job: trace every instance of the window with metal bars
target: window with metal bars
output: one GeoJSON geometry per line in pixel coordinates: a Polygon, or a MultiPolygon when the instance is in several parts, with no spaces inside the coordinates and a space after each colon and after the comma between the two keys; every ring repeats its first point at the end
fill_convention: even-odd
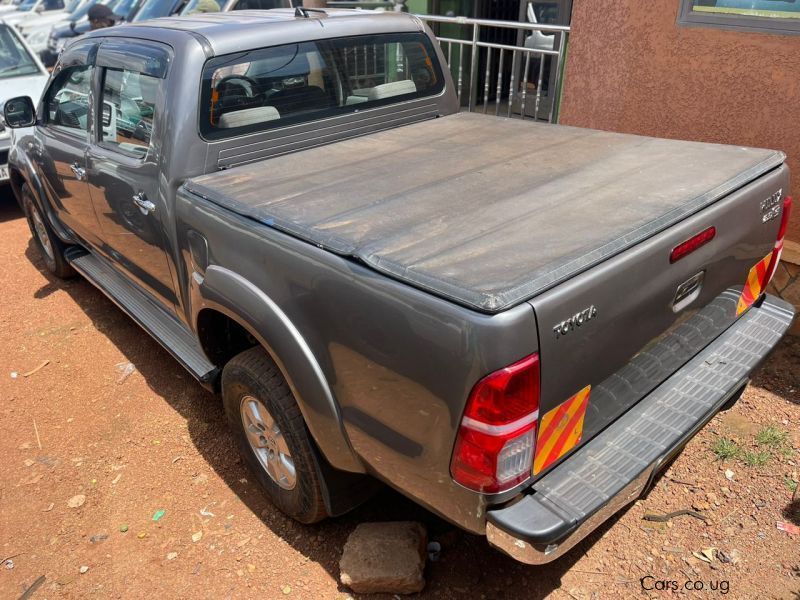
{"type": "Polygon", "coordinates": [[[681,0],[678,22],[684,25],[707,26],[738,30],[748,30],[795,34],[800,33],[800,0],[681,0]]]}

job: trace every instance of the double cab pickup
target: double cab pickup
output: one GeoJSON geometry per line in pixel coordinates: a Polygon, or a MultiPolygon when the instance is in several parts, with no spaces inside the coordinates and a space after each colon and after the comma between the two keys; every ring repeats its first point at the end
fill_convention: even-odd
{"type": "Polygon", "coordinates": [[[5,121],[15,132],[9,175],[47,269],[60,278],[80,274],[99,288],[159,342],[204,386],[219,393],[241,452],[275,506],[305,524],[343,513],[368,497],[377,483],[387,485],[522,562],[537,564],[555,559],[651,486],[655,476],[715,414],[737,400],[751,375],[787,331],[794,317],[793,307],[764,293],[780,258],[791,203],[785,155],[777,151],[642,137],[460,112],[453,82],[436,39],[418,18],[402,14],[328,10],[282,9],[168,18],[100,30],[74,40],[62,53],[38,107],[26,96],[5,104],[5,121]]]}

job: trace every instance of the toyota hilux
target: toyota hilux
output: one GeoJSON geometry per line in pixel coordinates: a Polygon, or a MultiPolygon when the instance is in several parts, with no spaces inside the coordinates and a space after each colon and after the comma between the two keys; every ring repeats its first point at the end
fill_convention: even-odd
{"type": "Polygon", "coordinates": [[[781,339],[795,317],[792,306],[764,293],[780,257],[790,209],[789,172],[780,151],[643,137],[461,112],[448,68],[432,31],[413,15],[302,9],[203,14],[118,26],[85,35],[65,48],[39,106],[24,96],[5,103],[6,122],[20,133],[10,158],[10,176],[48,270],[59,277],[81,274],[111,298],[209,389],[219,392],[240,450],[276,507],[305,524],[340,514],[361,502],[380,481],[523,562],[544,563],[562,555],[612,514],[639,497],[694,434],[742,393],[752,373],[781,339]]]}

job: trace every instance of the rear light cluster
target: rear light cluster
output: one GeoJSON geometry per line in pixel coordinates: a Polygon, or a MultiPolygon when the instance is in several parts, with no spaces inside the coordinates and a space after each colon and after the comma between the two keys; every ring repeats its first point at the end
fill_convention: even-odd
{"type": "Polygon", "coordinates": [[[538,354],[533,354],[507,367],[494,372],[480,380],[471,391],[458,433],[451,463],[451,473],[455,481],[468,488],[483,493],[498,493],[512,488],[530,477],[535,446],[539,404],[540,371],[538,354]]]}
{"type": "Polygon", "coordinates": [[[764,291],[774,275],[779,263],[784,244],[784,240],[788,226],[792,205],[792,198],[787,196],[784,200],[780,224],[770,263],[765,273],[762,289],[764,291]]]}

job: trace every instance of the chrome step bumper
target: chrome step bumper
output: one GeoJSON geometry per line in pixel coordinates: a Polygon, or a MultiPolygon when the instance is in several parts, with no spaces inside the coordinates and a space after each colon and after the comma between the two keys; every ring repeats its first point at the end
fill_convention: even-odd
{"type": "Polygon", "coordinates": [[[641,495],[657,472],[733,397],[747,384],[749,377],[786,333],[794,318],[794,307],[779,299],[767,296],[759,306],[754,306],[725,332],[662,384],[606,429],[532,486],[525,497],[511,506],[489,511],[486,531],[489,543],[521,562],[535,564],[550,562],[565,553],[608,518],[641,495]]]}

